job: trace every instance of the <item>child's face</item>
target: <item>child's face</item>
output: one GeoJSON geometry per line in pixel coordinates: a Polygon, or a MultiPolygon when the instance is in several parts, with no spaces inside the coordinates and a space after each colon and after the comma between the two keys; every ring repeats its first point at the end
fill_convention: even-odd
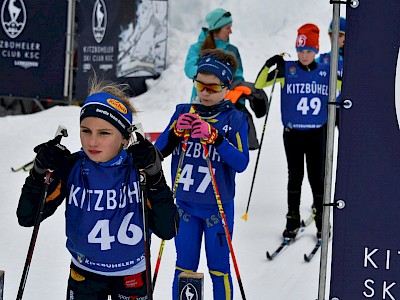
{"type": "MultiPolygon", "coordinates": [[[[215,93],[208,91],[205,87],[202,91],[197,89],[197,93],[200,100],[203,105],[208,106],[212,106],[218,103],[223,100],[228,90],[226,86],[219,92],[215,92],[215,93]]],[[[212,74],[206,74],[198,73],[196,77],[196,80],[206,85],[222,85],[222,83],[220,79],[214,75],[212,74]]]]}
{"type": "MultiPolygon", "coordinates": [[[[339,48],[342,48],[344,46],[345,42],[345,34],[341,33],[339,33],[338,38],[338,44],[339,48]]],[[[332,33],[329,33],[329,36],[332,44],[332,33]]]]}
{"type": "Polygon", "coordinates": [[[298,57],[299,62],[305,66],[307,66],[311,64],[314,61],[316,54],[314,51],[310,50],[299,50],[301,51],[297,51],[298,57]]]}
{"type": "Polygon", "coordinates": [[[80,125],[80,137],[83,150],[91,160],[97,163],[106,162],[114,158],[121,150],[123,145],[125,145],[127,141],[123,137],[118,129],[108,122],[100,118],[94,117],[88,117],[83,119],[80,125]]]}

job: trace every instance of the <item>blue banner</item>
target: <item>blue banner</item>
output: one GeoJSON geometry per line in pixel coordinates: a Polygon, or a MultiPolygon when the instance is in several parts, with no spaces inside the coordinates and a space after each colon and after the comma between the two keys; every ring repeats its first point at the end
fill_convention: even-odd
{"type": "Polygon", "coordinates": [[[338,153],[336,181],[335,200],[343,200],[345,205],[343,209],[334,208],[333,225],[333,236],[330,299],[340,300],[371,299],[400,299],[400,133],[399,129],[400,107],[396,110],[396,100],[399,101],[400,85],[400,74],[396,73],[399,58],[400,34],[400,0],[360,0],[357,9],[346,5],[347,20],[342,99],[350,99],[354,105],[349,109],[341,108],[340,113],[338,153]]]}
{"type": "Polygon", "coordinates": [[[0,16],[1,20],[0,39],[0,95],[9,96],[35,98],[48,98],[60,100],[64,100],[64,83],[67,16],[67,1],[53,0],[37,0],[33,1],[21,0],[2,0],[0,4],[0,16]]]}

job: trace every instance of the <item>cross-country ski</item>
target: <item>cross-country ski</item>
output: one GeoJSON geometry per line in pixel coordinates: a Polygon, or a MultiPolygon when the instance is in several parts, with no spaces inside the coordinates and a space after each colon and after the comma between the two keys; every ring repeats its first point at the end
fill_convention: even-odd
{"type": "Polygon", "coordinates": [[[283,241],[276,250],[272,253],[270,254],[267,250],[266,255],[269,260],[271,260],[273,259],[294,241],[294,239],[286,238],[285,237],[283,241]]]}
{"type": "Polygon", "coordinates": [[[315,245],[311,252],[307,255],[308,254],[304,254],[304,259],[306,262],[310,262],[314,256],[317,252],[320,247],[321,247],[322,243],[322,239],[318,239],[318,240],[315,245]]]}

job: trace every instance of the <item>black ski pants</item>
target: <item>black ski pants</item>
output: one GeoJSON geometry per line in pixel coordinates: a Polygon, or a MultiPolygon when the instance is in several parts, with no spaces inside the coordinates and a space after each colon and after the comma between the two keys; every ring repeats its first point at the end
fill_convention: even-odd
{"type": "Polygon", "coordinates": [[[288,169],[288,203],[289,211],[299,211],[301,189],[304,176],[304,158],[306,163],[308,178],[312,191],[314,205],[318,213],[322,213],[322,206],[324,190],[325,157],[326,143],[326,125],[316,129],[302,130],[284,128],[283,137],[288,169]]]}
{"type": "Polygon", "coordinates": [[[125,299],[147,300],[146,276],[146,272],[128,276],[106,276],[93,273],[83,270],[71,263],[67,291],[67,300],[108,300],[110,295],[112,300],[125,299]]]}

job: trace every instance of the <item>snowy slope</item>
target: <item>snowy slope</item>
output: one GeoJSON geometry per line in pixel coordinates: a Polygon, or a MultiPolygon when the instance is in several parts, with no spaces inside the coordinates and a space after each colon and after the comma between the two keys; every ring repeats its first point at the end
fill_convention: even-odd
{"type": "MultiPolygon", "coordinates": [[[[331,19],[332,8],[328,0],[282,1],[268,0],[209,0],[199,1],[171,0],[169,8],[169,31],[167,69],[157,81],[148,81],[149,91],[131,101],[140,110],[138,117],[146,131],[159,131],[164,129],[177,103],[187,102],[191,93],[191,81],[184,76],[183,67],[189,45],[195,42],[206,13],[217,7],[223,7],[232,13],[234,22],[231,42],[239,48],[243,60],[245,80],[254,81],[259,70],[267,58],[277,53],[286,52],[296,59],[294,45],[298,27],[307,22],[315,23],[321,30],[320,47],[322,52],[330,51],[327,28],[331,19]]],[[[279,105],[280,89],[275,89],[254,189],[247,223],[240,217],[245,213],[257,152],[251,151],[251,161],[248,169],[237,177],[236,217],[233,245],[247,299],[316,299],[318,290],[319,252],[311,263],[303,262],[303,253],[311,250],[314,243],[316,230],[313,223],[301,238],[274,261],[266,261],[265,250],[272,251],[281,241],[281,234],[285,224],[287,171],[282,139],[279,105]]],[[[0,135],[1,139],[0,156],[1,213],[0,222],[0,269],[6,270],[4,300],[15,299],[17,292],[31,235],[33,229],[18,227],[15,212],[21,188],[27,173],[11,173],[10,167],[17,167],[33,159],[33,147],[53,137],[59,123],[68,128],[69,136],[63,140],[70,150],[79,150],[79,107],[57,107],[32,115],[0,117],[0,135]]],[[[64,299],[68,274],[69,257],[65,248],[64,223],[64,213],[61,207],[55,215],[44,222],[41,226],[23,299],[36,300],[64,299]]],[[[174,244],[171,240],[166,244],[155,291],[155,299],[170,299],[175,259],[174,244]]],[[[305,179],[303,190],[302,213],[304,218],[310,213],[311,197],[309,185],[305,179]]],[[[198,272],[205,272],[205,299],[212,299],[211,284],[203,256],[198,272]]],[[[160,241],[154,237],[152,248],[154,268],[160,241]]],[[[241,299],[235,273],[232,267],[233,280],[235,284],[235,299],[241,299]]],[[[264,119],[256,119],[256,127],[260,138],[264,119]]],[[[169,158],[164,163],[165,174],[170,175],[169,158]]],[[[272,90],[266,89],[268,96],[272,90]]]]}

